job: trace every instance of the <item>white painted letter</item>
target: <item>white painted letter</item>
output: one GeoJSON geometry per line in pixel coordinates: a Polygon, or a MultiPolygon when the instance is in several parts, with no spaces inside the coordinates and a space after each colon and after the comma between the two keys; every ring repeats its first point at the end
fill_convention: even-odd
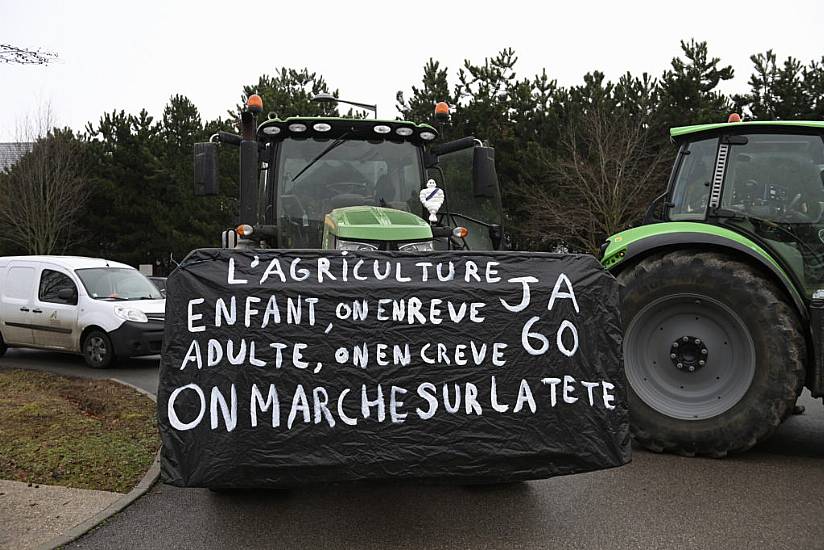
{"type": "Polygon", "coordinates": [[[571,299],[576,313],[580,312],[571,283],[565,274],[561,273],[556,281],[555,285],[548,304],[548,310],[552,310],[556,298],[564,298],[571,299]],[[560,287],[563,282],[569,291],[560,291],[560,287]]]}
{"type": "Polygon", "coordinates": [[[230,401],[231,405],[227,404],[225,398],[216,386],[212,388],[210,403],[211,428],[214,430],[218,428],[218,414],[217,407],[220,406],[223,419],[226,426],[227,432],[231,432],[236,427],[237,419],[237,398],[235,386],[233,383],[230,390],[230,401]]]}
{"type": "Polygon", "coordinates": [[[272,427],[279,427],[280,423],[279,408],[279,403],[276,389],[274,384],[270,384],[268,394],[265,402],[256,384],[252,385],[250,404],[251,416],[251,423],[252,427],[256,427],[258,423],[257,418],[257,409],[260,408],[261,412],[265,412],[272,406],[272,427]]]}
{"type": "Polygon", "coordinates": [[[246,284],[248,281],[245,279],[235,279],[235,265],[234,258],[229,258],[228,280],[228,284],[246,284]]]}
{"type": "Polygon", "coordinates": [[[204,298],[198,298],[189,300],[188,305],[187,311],[188,325],[188,331],[193,333],[198,332],[205,331],[206,327],[202,325],[195,327],[193,323],[202,319],[203,315],[199,313],[197,314],[193,313],[193,306],[204,303],[204,298]]]}
{"type": "Polygon", "coordinates": [[[523,409],[524,403],[527,403],[532,413],[535,414],[536,410],[536,404],[534,400],[533,395],[529,386],[525,379],[522,379],[520,385],[516,402],[512,412],[516,413],[523,409]]]}
{"type": "Polygon", "coordinates": [[[193,383],[184,386],[176,388],[170,395],[167,407],[167,413],[171,426],[175,429],[181,431],[187,431],[197,426],[204,416],[206,407],[205,397],[200,387],[193,383]],[[200,400],[200,408],[199,413],[193,421],[186,423],[182,423],[179,419],[174,408],[175,400],[182,391],[189,389],[194,390],[197,394],[200,400]]]}
{"type": "Polygon", "coordinates": [[[537,278],[530,276],[523,277],[518,277],[509,279],[508,282],[522,283],[522,295],[521,302],[514,306],[509,305],[506,301],[500,299],[501,304],[508,310],[511,312],[519,312],[525,309],[530,304],[530,289],[529,284],[538,282],[537,278]]]}

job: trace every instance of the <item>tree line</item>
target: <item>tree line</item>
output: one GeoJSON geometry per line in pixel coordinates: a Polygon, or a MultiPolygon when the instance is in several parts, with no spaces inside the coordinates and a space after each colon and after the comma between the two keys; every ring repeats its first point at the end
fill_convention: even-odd
{"type": "MultiPolygon", "coordinates": [[[[587,72],[579,84],[563,87],[545,71],[524,78],[517,73],[518,56],[509,48],[478,64],[468,60],[454,73],[433,58],[425,64],[421,81],[397,96],[398,118],[431,123],[434,103],[446,100],[452,107],[452,122],[444,128],[444,140],[475,134],[495,147],[498,172],[503,192],[506,228],[518,249],[595,251],[607,235],[639,223],[650,200],[663,191],[675,152],[667,137],[669,127],[723,121],[733,111],[752,119],[824,119],[824,58],[804,63],[790,56],[781,63],[772,51],[753,55],[748,91],[736,94],[723,93],[722,84],[734,77],[733,68],[710,54],[706,41],[681,41],[679,53],[660,76],[624,74],[612,82],[600,71],[587,72]]],[[[110,112],[80,131],[50,127],[48,119],[30,127],[34,148],[0,178],[0,253],[60,253],[99,256],[136,265],[150,263],[158,273],[166,273],[193,248],[216,245],[221,231],[235,223],[237,204],[237,153],[221,154],[221,194],[217,197],[194,197],[192,191],[192,145],[219,130],[236,131],[237,105],[215,120],[203,120],[196,106],[185,96],[173,95],[157,119],[143,109],[138,113],[110,112]]],[[[267,109],[277,117],[339,115],[335,105],[310,102],[316,92],[337,92],[318,74],[306,69],[282,68],[240,88],[241,96],[260,93],[267,109]]]]}

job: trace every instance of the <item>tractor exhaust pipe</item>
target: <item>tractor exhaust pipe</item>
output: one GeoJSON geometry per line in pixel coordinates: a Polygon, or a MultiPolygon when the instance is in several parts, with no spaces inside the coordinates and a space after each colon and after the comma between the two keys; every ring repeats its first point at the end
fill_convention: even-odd
{"type": "Polygon", "coordinates": [[[262,100],[257,94],[253,94],[247,100],[245,108],[241,114],[240,168],[239,211],[238,223],[253,226],[257,223],[258,149],[258,143],[256,139],[257,127],[256,117],[262,110],[262,100]]]}

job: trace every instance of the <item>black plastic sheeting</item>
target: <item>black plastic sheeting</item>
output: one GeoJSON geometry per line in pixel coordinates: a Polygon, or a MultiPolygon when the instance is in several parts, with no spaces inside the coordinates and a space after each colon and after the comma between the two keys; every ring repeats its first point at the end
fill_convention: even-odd
{"type": "Polygon", "coordinates": [[[425,478],[472,483],[533,479],[614,467],[630,461],[629,433],[621,350],[618,284],[592,256],[505,252],[449,252],[421,253],[202,249],[194,251],[169,278],[164,342],[158,396],[163,480],[177,486],[241,488],[362,479],[425,478]]]}

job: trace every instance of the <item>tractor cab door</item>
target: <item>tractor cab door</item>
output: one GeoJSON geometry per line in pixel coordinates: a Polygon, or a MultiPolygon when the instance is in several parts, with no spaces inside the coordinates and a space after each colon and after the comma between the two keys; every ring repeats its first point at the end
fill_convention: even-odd
{"type": "Polygon", "coordinates": [[[737,135],[738,140],[729,143],[719,208],[727,214],[722,221],[749,235],[771,251],[802,285],[808,298],[824,287],[824,138],[818,133],[792,133],[767,130],[737,135]]]}
{"type": "Polygon", "coordinates": [[[709,200],[717,155],[718,137],[713,137],[683,144],[679,150],[678,157],[671,181],[669,193],[668,219],[672,221],[700,221],[705,219],[709,200]]]}
{"type": "Polygon", "coordinates": [[[462,226],[468,228],[468,234],[463,240],[467,250],[493,250],[500,249],[502,245],[502,209],[500,191],[494,166],[494,149],[470,143],[470,146],[438,155],[438,164],[428,169],[428,177],[433,179],[445,191],[445,202],[439,213],[443,215],[442,223],[454,227],[462,226]]]}

